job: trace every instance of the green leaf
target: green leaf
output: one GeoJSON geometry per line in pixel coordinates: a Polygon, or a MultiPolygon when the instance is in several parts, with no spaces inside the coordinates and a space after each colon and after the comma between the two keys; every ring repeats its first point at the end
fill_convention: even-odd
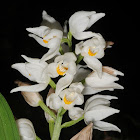
{"type": "Polygon", "coordinates": [[[1,93],[0,94],[0,139],[3,140],[20,140],[20,138],[18,130],[14,117],[10,108],[7,102],[1,93]]]}

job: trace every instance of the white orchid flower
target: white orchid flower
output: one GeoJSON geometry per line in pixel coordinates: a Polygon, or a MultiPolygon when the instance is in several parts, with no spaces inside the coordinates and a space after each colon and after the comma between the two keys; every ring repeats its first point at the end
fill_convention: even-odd
{"type": "Polygon", "coordinates": [[[16,121],[18,128],[20,136],[20,139],[23,140],[36,140],[36,135],[33,125],[31,121],[27,119],[22,118],[17,120],[16,121]]]}
{"type": "Polygon", "coordinates": [[[31,58],[24,55],[21,56],[28,62],[22,63],[17,63],[12,65],[12,69],[13,68],[19,71],[20,73],[31,81],[33,81],[39,83],[34,85],[28,86],[22,86],[15,88],[11,90],[11,93],[19,91],[34,92],[38,92],[44,90],[47,86],[50,80],[50,78],[46,72],[46,71],[48,64],[45,62],[40,62],[40,59],[35,58],[31,58]]]}
{"type": "Polygon", "coordinates": [[[67,110],[69,110],[75,105],[82,105],[84,101],[84,96],[80,93],[83,91],[84,87],[82,84],[83,83],[78,82],[80,83],[72,83],[69,87],[69,88],[62,90],[59,95],[58,95],[54,93],[49,96],[46,101],[47,106],[48,106],[52,109],[57,110],[61,107],[62,107],[67,110]]]}
{"type": "Polygon", "coordinates": [[[49,64],[47,68],[47,73],[48,73],[50,77],[54,78],[59,76],[60,75],[65,77],[60,78],[58,82],[57,81],[56,89],[55,93],[58,95],[60,91],[67,87],[72,81],[76,72],[76,66],[75,62],[77,58],[76,57],[74,54],[75,53],[69,52],[67,53],[66,53],[63,55],[57,56],[54,61],[54,63],[49,64]]]}
{"type": "Polygon", "coordinates": [[[114,82],[119,80],[119,78],[115,76],[119,75],[121,76],[125,75],[121,72],[110,67],[104,66],[103,69],[102,78],[99,78],[97,74],[97,72],[93,72],[86,77],[85,82],[85,88],[83,92],[81,93],[84,95],[88,95],[97,93],[102,91],[107,90],[113,91],[115,89],[124,89],[123,86],[122,86],[114,82]]]}
{"type": "Polygon", "coordinates": [[[45,54],[43,56],[41,60],[42,61],[46,61],[54,57],[59,51],[60,46],[63,35],[63,32],[61,30],[55,29],[50,29],[49,27],[43,26],[39,26],[41,27],[30,28],[26,28],[27,31],[33,34],[29,34],[29,36],[34,38],[38,43],[44,47],[50,48],[49,49],[49,51],[45,54]]]}
{"type": "Polygon", "coordinates": [[[48,14],[44,9],[42,13],[42,18],[43,20],[41,24],[41,26],[46,26],[50,28],[51,29],[57,29],[63,31],[63,29],[60,23],[54,19],[54,18],[49,15],[48,14]]]}
{"type": "Polygon", "coordinates": [[[84,110],[78,107],[77,108],[73,107],[69,113],[69,117],[72,119],[77,119],[77,115],[80,118],[84,113],[84,120],[86,124],[90,124],[88,123],[93,122],[93,129],[97,129],[103,131],[116,131],[121,132],[121,130],[116,126],[110,123],[109,123],[102,121],[104,119],[116,113],[119,113],[119,110],[108,106],[110,106],[110,100],[113,99],[118,99],[118,98],[114,96],[104,95],[94,95],[87,100],[85,104],[84,110]]]}
{"type": "Polygon", "coordinates": [[[86,39],[94,36],[96,34],[90,31],[86,31],[85,33],[85,30],[90,28],[93,24],[101,18],[105,16],[105,14],[103,13],[97,13],[94,11],[79,11],[75,13],[70,17],[69,22],[69,26],[71,34],[73,35],[75,39],[80,40],[86,39]]]}
{"type": "Polygon", "coordinates": [[[88,40],[84,42],[82,40],[80,43],[76,44],[75,52],[78,56],[80,54],[85,58],[83,59],[88,66],[90,68],[95,71],[97,71],[98,74],[101,79],[102,73],[102,64],[98,59],[102,58],[104,55],[104,48],[106,47],[106,43],[104,39],[101,34],[96,34],[96,36],[91,39],[88,40]]]}

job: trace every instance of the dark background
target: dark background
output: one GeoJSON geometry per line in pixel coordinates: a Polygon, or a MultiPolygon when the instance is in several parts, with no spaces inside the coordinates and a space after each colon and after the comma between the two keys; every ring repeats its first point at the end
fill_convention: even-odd
{"type": "MultiPolygon", "coordinates": [[[[119,70],[123,72],[126,75],[124,77],[120,77],[118,83],[124,86],[125,90],[116,90],[113,92],[106,91],[101,94],[108,94],[117,96],[119,99],[112,102],[112,106],[121,110],[120,113],[108,118],[106,121],[111,122],[117,125],[123,132],[120,134],[116,132],[112,132],[104,133],[94,129],[94,140],[105,140],[105,136],[115,137],[116,139],[127,140],[139,140],[140,121],[139,116],[140,118],[140,104],[139,97],[140,97],[139,88],[139,35],[137,23],[138,21],[138,13],[137,4],[131,1],[131,3],[127,2],[120,2],[116,1],[102,3],[101,1],[96,2],[91,0],[89,1],[85,1],[78,3],[70,1],[59,2],[53,1],[41,1],[31,3],[27,2],[27,3],[8,2],[1,5],[0,18],[0,78],[1,83],[0,86],[0,92],[4,95],[8,102],[12,110],[14,115],[16,119],[23,118],[27,118],[31,120],[35,128],[37,134],[42,140],[49,139],[48,125],[44,117],[44,113],[39,107],[35,108],[29,106],[24,100],[20,93],[16,93],[10,94],[10,90],[15,87],[14,81],[17,79],[25,81],[29,81],[20,74],[20,73],[12,69],[11,68],[11,64],[19,62],[25,62],[21,57],[21,53],[30,57],[36,57],[40,58],[45,52],[46,54],[47,49],[42,47],[33,39],[28,37],[28,33],[25,29],[28,27],[35,27],[39,26],[42,20],[42,11],[45,10],[53,17],[63,25],[64,21],[69,19],[70,16],[75,12],[80,10],[102,12],[106,13],[106,16],[93,25],[89,30],[101,33],[106,40],[110,40],[115,43],[111,49],[108,49],[104,52],[106,53],[105,57],[101,59],[102,65],[110,66],[119,70]]],[[[61,137],[62,140],[67,140],[77,133],[85,126],[84,122],[80,122],[79,124],[67,129],[62,130],[61,137]]],[[[48,92],[49,87],[45,91],[41,92],[45,102],[47,90],[48,92]]],[[[65,121],[69,119],[65,115],[63,120],[65,121]]]]}

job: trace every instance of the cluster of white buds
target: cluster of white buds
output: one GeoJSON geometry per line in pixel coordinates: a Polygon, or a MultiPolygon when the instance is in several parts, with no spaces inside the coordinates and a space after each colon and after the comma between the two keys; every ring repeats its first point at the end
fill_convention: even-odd
{"type": "MultiPolygon", "coordinates": [[[[108,95],[103,95],[95,94],[102,91],[107,90],[112,91],[115,89],[122,89],[124,87],[114,82],[120,80],[117,75],[121,76],[125,75],[123,73],[115,69],[108,66],[105,66],[98,60],[104,57],[106,48],[111,47],[110,45],[113,45],[113,42],[107,42],[100,33],[96,33],[91,31],[87,31],[92,25],[100,19],[106,15],[103,13],[97,13],[94,11],[80,11],[76,12],[70,17],[68,21],[69,27],[69,31],[67,31],[67,24],[65,24],[63,29],[59,22],[49,15],[48,15],[46,11],[43,11],[42,16],[43,21],[39,27],[28,28],[26,29],[29,33],[29,37],[31,37],[37,41],[41,46],[48,48],[48,53],[43,54],[41,58],[33,58],[21,55],[26,61],[25,63],[17,63],[12,65],[12,67],[20,72],[20,73],[31,81],[38,83],[34,85],[27,84],[23,82],[17,81],[18,87],[11,90],[11,93],[21,91],[24,98],[28,104],[34,107],[39,106],[43,100],[41,96],[38,92],[44,91],[49,84],[54,89],[52,94],[47,97],[46,101],[46,105],[49,111],[49,114],[45,114],[47,121],[52,120],[54,121],[54,124],[61,125],[60,120],[62,114],[67,110],[69,116],[72,121],[61,126],[54,128],[51,134],[52,140],[56,140],[58,136],[56,130],[59,132],[61,128],[67,127],[77,122],[83,118],[86,124],[93,123],[92,128],[97,129],[103,131],[121,131],[118,127],[110,123],[102,121],[105,118],[109,116],[119,112],[119,110],[110,107],[110,99],[117,99],[117,97],[108,95]],[[85,108],[75,107],[75,105],[82,105],[84,102],[84,95],[94,95],[85,102],[85,108]],[[72,37],[77,40],[81,41],[73,46],[72,42],[72,37]],[[51,114],[51,109],[58,112],[57,116],[51,114]],[[52,79],[56,77],[59,81],[55,84],[52,79]],[[86,65],[81,65],[79,64],[82,59],[86,65]]],[[[20,127],[22,133],[23,128],[20,127]]],[[[35,137],[35,133],[31,136],[35,137]]],[[[19,123],[22,121],[18,121],[18,125],[19,123]]]]}

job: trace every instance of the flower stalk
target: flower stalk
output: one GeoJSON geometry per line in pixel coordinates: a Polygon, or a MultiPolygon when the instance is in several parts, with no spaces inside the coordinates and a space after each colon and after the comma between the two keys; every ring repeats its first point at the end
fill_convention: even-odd
{"type": "Polygon", "coordinates": [[[53,112],[46,106],[42,100],[41,99],[38,103],[39,106],[47,113],[54,119],[56,120],[56,116],[54,112],[53,112]]]}
{"type": "Polygon", "coordinates": [[[50,78],[50,80],[49,85],[54,89],[56,89],[56,85],[54,81],[50,78]]]}
{"type": "Polygon", "coordinates": [[[79,55],[77,59],[76,64],[79,64],[84,57],[80,54],[79,55]]]}
{"type": "Polygon", "coordinates": [[[53,135],[51,140],[59,140],[60,133],[61,131],[61,126],[63,114],[62,116],[61,113],[63,110],[62,106],[61,108],[59,108],[57,115],[57,116],[54,127],[53,135]]]}
{"type": "Polygon", "coordinates": [[[70,126],[74,125],[84,119],[84,114],[83,116],[76,120],[71,120],[73,121],[66,122],[61,125],[61,129],[64,128],[70,127],[70,126]]]}
{"type": "Polygon", "coordinates": [[[50,137],[52,138],[54,127],[54,119],[50,119],[49,122],[49,127],[50,137]]]}

